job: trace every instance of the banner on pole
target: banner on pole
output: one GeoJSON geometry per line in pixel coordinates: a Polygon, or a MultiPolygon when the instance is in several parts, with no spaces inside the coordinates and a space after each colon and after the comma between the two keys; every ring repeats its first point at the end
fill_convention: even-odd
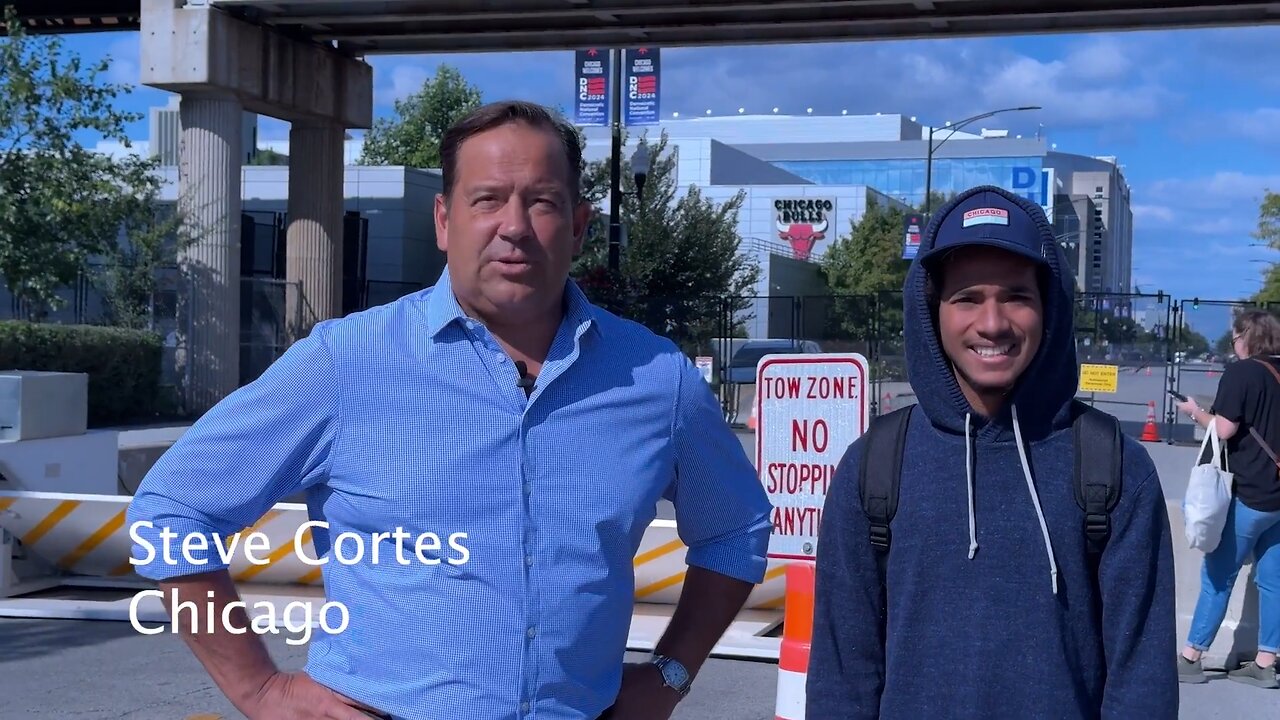
{"type": "Polygon", "coordinates": [[[603,126],[608,124],[608,88],[610,68],[609,51],[596,48],[575,51],[575,99],[574,122],[581,126],[603,126]]]}
{"type": "Polygon", "coordinates": [[[924,215],[917,213],[907,213],[904,219],[904,241],[902,258],[906,260],[913,260],[918,253],[922,238],[924,223],[924,215]]]}
{"type": "Polygon", "coordinates": [[[652,47],[641,47],[628,50],[624,54],[624,86],[623,90],[624,122],[627,126],[657,124],[660,120],[660,49],[652,47]]]}

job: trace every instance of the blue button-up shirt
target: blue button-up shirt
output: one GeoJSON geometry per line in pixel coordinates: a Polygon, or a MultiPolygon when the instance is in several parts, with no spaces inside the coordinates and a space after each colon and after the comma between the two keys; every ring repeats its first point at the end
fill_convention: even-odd
{"type": "MultiPolygon", "coordinates": [[[[518,385],[519,372],[484,325],[465,316],[452,293],[447,270],[434,287],[345,318],[321,322],[255,381],[230,395],[197,421],[148,473],[129,509],[128,523],[150,519],[156,529],[139,533],[158,549],[160,529],[225,537],[251,525],[278,500],[302,490],[313,518],[329,522],[329,532],[312,532],[318,554],[340,533],[355,532],[367,543],[364,563],[329,562],[323,566],[326,596],[348,608],[350,624],[342,633],[312,635],[307,672],[320,683],[404,719],[594,718],[612,703],[619,685],[635,590],[633,560],[660,498],[672,500],[688,564],[756,583],[765,574],[771,507],[753,468],[702,375],[672,342],[593,306],[571,281],[567,286],[567,311],[530,397],[518,385]],[[370,563],[372,535],[402,529],[412,538],[430,532],[442,538],[435,565],[396,563],[395,538],[382,539],[379,564],[370,563]],[[450,546],[448,537],[461,531],[467,558],[450,546]]],[[[151,563],[137,568],[144,577],[160,579],[222,567],[212,550],[205,565],[151,563]]],[[[403,541],[403,557],[415,559],[415,542],[403,541]]]]}

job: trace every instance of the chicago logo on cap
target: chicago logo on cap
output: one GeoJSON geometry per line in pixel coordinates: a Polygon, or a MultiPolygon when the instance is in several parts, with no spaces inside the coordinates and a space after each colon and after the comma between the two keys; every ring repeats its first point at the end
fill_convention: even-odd
{"type": "Polygon", "coordinates": [[[978,208],[964,213],[962,227],[991,224],[1005,225],[1009,225],[1009,214],[1007,210],[996,208],[978,208]]]}

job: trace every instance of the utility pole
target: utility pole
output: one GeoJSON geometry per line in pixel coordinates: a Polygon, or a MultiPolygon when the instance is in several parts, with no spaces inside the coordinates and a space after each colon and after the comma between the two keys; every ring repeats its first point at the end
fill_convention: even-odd
{"type": "Polygon", "coordinates": [[[610,161],[610,215],[608,241],[608,267],[611,274],[620,273],[621,237],[621,209],[622,203],[621,178],[622,128],[622,92],[624,52],[618,48],[610,49],[611,59],[612,79],[610,84],[611,100],[612,146],[610,161]]]}

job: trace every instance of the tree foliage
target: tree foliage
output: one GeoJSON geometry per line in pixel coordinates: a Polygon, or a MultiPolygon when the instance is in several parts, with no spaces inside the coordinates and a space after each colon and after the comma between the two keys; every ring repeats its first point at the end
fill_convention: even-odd
{"type": "MultiPolygon", "coordinates": [[[[1253,234],[1255,238],[1274,250],[1280,250],[1280,193],[1268,191],[1260,207],[1258,226],[1253,234]]],[[[1251,300],[1259,303],[1280,302],[1280,265],[1273,264],[1263,273],[1263,285],[1251,300]]]]}
{"type": "Polygon", "coordinates": [[[61,306],[59,291],[75,282],[92,259],[110,256],[116,250],[122,226],[136,211],[139,199],[157,197],[160,183],[153,160],[132,155],[119,159],[86,148],[81,141],[96,135],[128,147],[127,125],[142,118],[140,114],[121,112],[114,107],[116,97],[131,88],[102,81],[110,59],[87,66],[77,55],[64,53],[58,36],[27,37],[13,9],[6,8],[4,17],[9,36],[0,39],[0,274],[13,294],[28,305],[31,315],[38,318],[61,306]]]}
{"type": "Polygon", "coordinates": [[[851,220],[849,234],[841,236],[829,247],[822,260],[822,267],[832,292],[838,295],[865,295],[887,290],[901,291],[910,262],[902,258],[903,248],[905,212],[868,197],[868,207],[859,221],[851,220]]]}
{"type": "Polygon", "coordinates": [[[394,117],[378,118],[365,137],[362,150],[361,165],[395,165],[419,168],[440,168],[440,145],[444,132],[458,119],[481,105],[482,94],[479,88],[469,83],[455,67],[440,64],[435,75],[426,81],[418,91],[394,103],[394,117]]]}
{"type": "Polygon", "coordinates": [[[125,208],[122,220],[122,238],[108,249],[102,262],[92,266],[90,276],[94,286],[102,293],[112,325],[137,329],[152,329],[162,273],[177,264],[180,255],[199,239],[200,231],[183,222],[188,214],[183,206],[166,206],[161,204],[154,193],[149,192],[136,196],[125,208]]]}
{"type": "MultiPolygon", "coordinates": [[[[572,274],[594,302],[676,341],[689,352],[702,347],[712,337],[733,335],[734,327],[725,327],[731,317],[742,320],[761,272],[755,260],[739,251],[738,215],[746,196],[742,191],[721,204],[707,197],[695,185],[684,189],[677,184],[675,155],[669,151],[666,133],[656,140],[646,139],[652,164],[643,187],[643,195],[638,197],[629,159],[624,156],[621,166],[623,200],[620,215],[627,234],[618,277],[608,272],[608,216],[597,212],[572,274]]],[[[588,163],[583,177],[586,197],[597,204],[608,199],[610,166],[606,160],[588,163]]]]}
{"type": "Polygon", "coordinates": [[[867,209],[858,221],[851,220],[849,234],[839,236],[822,257],[822,269],[833,297],[826,318],[825,336],[832,341],[856,341],[869,345],[863,351],[872,351],[871,344],[901,340],[903,327],[901,292],[910,263],[902,257],[906,211],[869,197],[867,209]]]}

